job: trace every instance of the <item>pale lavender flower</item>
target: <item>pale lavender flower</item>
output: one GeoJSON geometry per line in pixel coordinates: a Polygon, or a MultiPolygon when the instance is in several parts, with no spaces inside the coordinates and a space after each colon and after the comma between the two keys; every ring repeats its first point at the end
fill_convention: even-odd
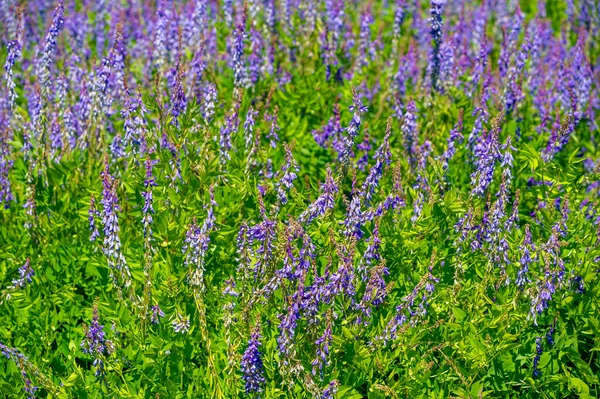
{"type": "Polygon", "coordinates": [[[290,146],[288,144],[284,144],[285,154],[285,163],[281,170],[281,177],[277,185],[278,200],[283,204],[286,204],[288,200],[287,195],[287,190],[290,190],[293,186],[293,182],[297,177],[297,173],[299,169],[297,164],[293,157],[290,146]]]}
{"type": "Polygon", "coordinates": [[[121,210],[118,200],[116,190],[117,181],[110,175],[108,162],[106,162],[105,170],[101,174],[103,185],[103,190],[101,203],[103,208],[101,213],[104,233],[104,241],[103,250],[108,260],[108,264],[112,274],[114,270],[119,273],[122,280],[121,283],[127,287],[131,286],[131,275],[124,256],[121,250],[121,242],[119,236],[120,227],[119,229],[118,215],[121,210]]]}
{"type": "Polygon", "coordinates": [[[158,162],[155,160],[151,160],[148,156],[145,161],[145,174],[144,187],[146,191],[142,192],[142,197],[144,200],[144,204],[142,208],[142,212],[143,216],[142,221],[144,237],[150,239],[152,236],[152,231],[151,227],[153,220],[153,215],[155,211],[153,207],[153,196],[152,187],[156,187],[157,185],[153,175],[153,166],[158,162]]]}
{"type": "Polygon", "coordinates": [[[184,334],[188,332],[190,327],[190,322],[189,317],[185,316],[180,313],[177,313],[174,318],[172,322],[172,326],[175,333],[180,333],[184,334]]]}
{"type": "Polygon", "coordinates": [[[211,83],[209,83],[205,86],[204,90],[202,107],[205,123],[207,124],[211,121],[213,117],[215,112],[215,108],[217,100],[217,86],[211,83]]]}
{"type": "Polygon", "coordinates": [[[10,157],[10,148],[7,142],[7,135],[0,135],[0,204],[3,204],[4,208],[8,209],[11,202],[15,200],[12,190],[9,175],[13,165],[13,161],[10,157]]]}
{"type": "Polygon", "coordinates": [[[279,140],[278,133],[277,133],[280,129],[278,122],[278,107],[275,107],[274,112],[270,114],[265,115],[265,119],[271,123],[270,129],[266,136],[269,141],[272,148],[276,148],[277,141],[279,140]]]}
{"type": "Polygon", "coordinates": [[[165,148],[170,152],[171,156],[168,162],[170,167],[170,174],[168,171],[166,176],[170,178],[170,187],[174,189],[177,193],[179,191],[179,187],[176,183],[178,182],[183,184],[183,180],[181,166],[181,159],[179,155],[179,150],[169,139],[165,132],[163,135],[161,141],[161,147],[165,148]]]}
{"type": "Polygon", "coordinates": [[[246,119],[244,123],[244,138],[247,151],[251,148],[255,140],[254,135],[255,118],[258,116],[258,111],[254,110],[254,107],[250,107],[246,115],[246,119]]]}
{"type": "Polygon", "coordinates": [[[194,219],[187,231],[182,250],[185,255],[184,264],[188,269],[188,281],[191,286],[197,287],[201,293],[205,290],[204,274],[205,268],[205,258],[210,240],[207,232],[202,232],[195,219],[194,219]]]}

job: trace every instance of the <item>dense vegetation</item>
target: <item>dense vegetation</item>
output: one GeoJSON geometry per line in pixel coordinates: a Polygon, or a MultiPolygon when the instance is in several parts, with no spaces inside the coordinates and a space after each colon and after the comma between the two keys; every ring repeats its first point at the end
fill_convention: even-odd
{"type": "Polygon", "coordinates": [[[600,290],[598,283],[600,252],[600,149],[598,143],[600,10],[596,1],[416,1],[270,0],[180,1],[0,0],[0,205],[0,396],[8,398],[229,398],[233,397],[314,398],[511,398],[600,397],[600,290]]]}

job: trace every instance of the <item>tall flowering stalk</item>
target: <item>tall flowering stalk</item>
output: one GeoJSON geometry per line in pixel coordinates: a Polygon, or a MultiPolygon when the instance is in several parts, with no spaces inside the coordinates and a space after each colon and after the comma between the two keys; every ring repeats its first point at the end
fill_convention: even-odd
{"type": "Polygon", "coordinates": [[[327,166],[327,174],[325,182],[321,185],[322,193],[313,203],[309,205],[307,209],[300,215],[299,220],[304,223],[309,223],[318,217],[324,214],[328,209],[332,209],[334,206],[335,196],[338,192],[339,188],[332,174],[330,166],[327,166]]]}
{"type": "Polygon", "coordinates": [[[449,137],[447,141],[447,147],[445,151],[442,156],[445,168],[447,169],[449,161],[453,158],[456,152],[456,144],[460,144],[464,141],[464,137],[462,133],[463,129],[463,109],[461,108],[459,112],[458,120],[450,132],[449,137]]]}
{"type": "Polygon", "coordinates": [[[188,281],[195,291],[195,296],[202,295],[205,289],[204,275],[205,267],[205,258],[210,240],[209,233],[213,230],[215,219],[214,212],[214,208],[217,204],[214,199],[214,189],[211,185],[210,192],[210,203],[204,207],[207,211],[207,215],[202,225],[199,226],[195,218],[187,230],[186,236],[182,250],[185,255],[184,264],[188,269],[188,281]]]}
{"type": "Polygon", "coordinates": [[[411,165],[413,167],[416,161],[416,156],[418,144],[418,135],[416,119],[418,110],[413,100],[410,100],[407,106],[404,115],[404,120],[401,129],[405,150],[407,152],[411,165]]]}
{"type": "Polygon", "coordinates": [[[522,290],[526,284],[530,282],[529,275],[529,266],[537,259],[536,252],[536,248],[533,242],[531,234],[530,226],[526,224],[525,229],[525,236],[522,245],[518,248],[520,249],[521,257],[519,262],[521,267],[517,274],[515,282],[518,288],[522,290]]]}
{"type": "Polygon", "coordinates": [[[8,141],[8,132],[0,134],[0,202],[6,210],[10,207],[10,202],[14,201],[15,197],[12,188],[10,178],[10,172],[14,163],[14,162],[11,158],[11,153],[8,141]]]}
{"type": "Polygon", "coordinates": [[[496,162],[500,158],[498,138],[501,129],[502,115],[499,115],[492,120],[492,127],[487,136],[482,138],[476,146],[474,150],[476,171],[471,174],[472,194],[482,196],[485,192],[492,181],[496,162]]]}
{"type": "Polygon", "coordinates": [[[341,152],[341,160],[343,165],[347,164],[352,153],[352,148],[354,144],[354,139],[358,136],[361,125],[361,115],[367,111],[367,107],[364,106],[355,88],[352,86],[353,100],[353,105],[349,108],[353,113],[352,118],[346,130],[346,136],[342,137],[343,149],[341,152]]]}
{"type": "MultiPolygon", "coordinates": [[[[145,278],[144,291],[144,309],[148,309],[148,307],[152,301],[151,297],[152,279],[152,260],[154,250],[152,246],[152,235],[153,237],[152,227],[154,210],[153,205],[153,187],[157,186],[156,182],[153,175],[153,167],[156,161],[147,156],[145,163],[145,174],[144,185],[145,191],[141,193],[144,203],[142,210],[142,222],[144,237],[144,274],[145,278]]],[[[157,304],[152,309],[152,323],[158,324],[158,318],[161,313],[164,317],[164,314],[157,304]]]]}
{"type": "Polygon", "coordinates": [[[27,395],[27,399],[35,399],[39,387],[33,384],[30,375],[33,374],[37,377],[40,376],[38,371],[32,366],[27,357],[20,352],[15,348],[9,347],[0,342],[0,353],[10,360],[19,368],[22,381],[23,381],[23,390],[27,395]]]}
{"type": "Polygon", "coordinates": [[[103,251],[107,258],[111,276],[120,296],[121,294],[121,286],[127,288],[131,288],[131,275],[121,248],[121,242],[119,236],[120,229],[118,218],[121,208],[119,204],[116,190],[117,188],[117,180],[110,175],[108,160],[105,160],[105,169],[101,174],[103,189],[101,203],[103,207],[101,214],[104,234],[103,251]]]}
{"type": "Polygon", "coordinates": [[[282,175],[277,185],[278,200],[283,204],[286,204],[288,200],[287,195],[287,190],[290,190],[293,186],[293,182],[297,177],[297,173],[299,169],[297,164],[293,157],[290,146],[288,144],[284,144],[285,154],[285,163],[281,171],[282,175]]]}
{"type": "Polygon", "coordinates": [[[442,28],[443,26],[442,9],[445,4],[445,0],[431,0],[430,17],[429,21],[430,25],[430,33],[433,43],[430,57],[431,67],[431,83],[433,90],[440,92],[442,90],[439,81],[441,57],[440,56],[440,52],[442,40],[442,28]]]}
{"type": "Polygon", "coordinates": [[[58,4],[54,10],[53,15],[52,23],[46,36],[43,49],[42,49],[38,75],[42,91],[43,98],[48,99],[49,95],[50,72],[50,68],[52,61],[52,57],[57,45],[57,38],[64,24],[64,5],[63,0],[59,0],[58,4]]]}
{"type": "Polygon", "coordinates": [[[316,376],[318,374],[323,377],[324,368],[330,364],[329,353],[330,355],[330,348],[333,342],[332,328],[333,324],[333,310],[330,309],[326,315],[325,327],[322,335],[315,341],[316,348],[315,358],[312,362],[312,374],[316,376]]]}
{"type": "Polygon", "coordinates": [[[237,98],[230,112],[225,121],[225,124],[221,127],[219,137],[219,150],[220,160],[222,164],[227,163],[231,158],[230,152],[233,147],[232,142],[232,137],[237,133],[239,126],[239,111],[241,104],[241,93],[237,98]]]}
{"type": "MultiPolygon", "coordinates": [[[[228,370],[233,374],[234,371],[239,358],[237,351],[240,342],[235,342],[232,328],[237,320],[235,314],[236,305],[235,300],[240,294],[236,291],[236,284],[234,279],[231,277],[225,281],[225,287],[222,292],[222,294],[226,301],[223,306],[223,322],[225,333],[225,343],[227,344],[228,370]]],[[[228,379],[228,382],[232,385],[236,384],[232,374],[228,379]]]]}
{"type": "Polygon", "coordinates": [[[369,173],[362,186],[361,191],[364,198],[365,204],[369,204],[382,176],[384,167],[389,166],[391,162],[391,150],[389,141],[392,133],[392,119],[390,116],[387,121],[385,136],[382,143],[375,153],[375,165],[370,169],[369,173]]]}
{"type": "Polygon", "coordinates": [[[8,42],[7,47],[7,54],[3,68],[4,70],[4,77],[6,84],[6,88],[8,92],[8,101],[7,105],[11,117],[15,107],[15,103],[18,96],[16,89],[16,85],[14,81],[13,69],[16,62],[21,56],[22,48],[22,21],[21,23],[22,18],[20,9],[17,10],[17,27],[14,39],[8,42]]]}
{"type": "MultiPolygon", "coordinates": [[[[423,276],[410,294],[403,298],[402,302],[396,309],[396,314],[387,324],[382,334],[376,336],[370,345],[377,346],[381,344],[386,345],[389,341],[394,341],[403,330],[407,328],[406,324],[408,321],[412,327],[423,320],[427,313],[428,299],[434,292],[435,284],[440,280],[432,275],[432,266],[430,266],[428,273],[423,276]]],[[[435,252],[432,256],[432,264],[435,257],[435,252]]]]}
{"type": "Polygon", "coordinates": [[[266,380],[264,376],[264,367],[260,350],[259,349],[261,345],[260,340],[260,323],[258,320],[251,334],[250,339],[242,357],[240,366],[246,394],[252,397],[258,397],[263,391],[266,380]]]}
{"type": "Polygon", "coordinates": [[[248,86],[249,83],[246,65],[244,55],[244,42],[246,37],[245,30],[247,14],[247,7],[244,6],[241,18],[234,30],[232,58],[234,74],[234,85],[239,88],[248,86]]]}
{"type": "Polygon", "coordinates": [[[96,367],[95,375],[100,377],[104,372],[104,365],[105,357],[109,354],[110,342],[106,340],[104,329],[104,326],[100,324],[99,318],[98,305],[99,300],[97,297],[93,305],[93,314],[91,322],[89,326],[84,324],[83,328],[85,336],[80,346],[82,347],[83,352],[89,355],[93,358],[93,366],[96,367]]]}
{"type": "Polygon", "coordinates": [[[175,72],[175,76],[174,87],[172,88],[171,105],[171,114],[174,120],[175,126],[179,127],[179,117],[185,110],[187,106],[187,100],[184,89],[183,85],[184,77],[184,72],[180,62],[178,62],[174,72],[175,72]]]}

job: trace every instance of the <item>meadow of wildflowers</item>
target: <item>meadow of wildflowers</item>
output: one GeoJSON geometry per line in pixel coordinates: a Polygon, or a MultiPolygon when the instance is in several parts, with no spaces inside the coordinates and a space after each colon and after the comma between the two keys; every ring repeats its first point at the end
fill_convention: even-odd
{"type": "Polygon", "coordinates": [[[600,4],[593,0],[386,0],[365,2],[337,0],[73,0],[0,0],[0,279],[0,398],[600,398],[600,147],[599,116],[600,4]]]}

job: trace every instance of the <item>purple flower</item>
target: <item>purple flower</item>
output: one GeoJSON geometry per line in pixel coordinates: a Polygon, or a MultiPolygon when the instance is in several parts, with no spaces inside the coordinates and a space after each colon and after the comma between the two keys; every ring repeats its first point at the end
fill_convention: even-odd
{"type": "Polygon", "coordinates": [[[282,175],[279,182],[277,184],[278,199],[282,204],[286,204],[288,200],[286,190],[290,190],[293,186],[293,182],[297,177],[297,173],[299,169],[297,164],[293,157],[290,146],[288,144],[284,144],[285,154],[285,163],[281,170],[282,175]]]}
{"type": "Polygon", "coordinates": [[[356,306],[361,312],[357,321],[358,323],[362,323],[366,325],[370,322],[372,307],[378,307],[383,303],[387,294],[387,287],[384,276],[389,274],[384,262],[383,261],[370,270],[369,276],[361,302],[356,306]]]}
{"type": "Polygon", "coordinates": [[[299,220],[304,223],[309,223],[316,218],[324,214],[328,209],[332,209],[334,207],[335,195],[338,192],[339,188],[332,175],[330,166],[328,164],[327,169],[327,175],[325,183],[321,184],[322,193],[313,203],[309,205],[307,209],[300,215],[299,220]]]}
{"type": "Polygon", "coordinates": [[[321,394],[321,399],[333,399],[338,391],[338,387],[339,383],[337,380],[332,380],[328,385],[323,391],[322,396],[321,394]]]}
{"type": "MultiPolygon", "coordinates": [[[[36,386],[34,386],[31,380],[28,375],[28,369],[31,370],[33,365],[27,360],[29,359],[17,350],[17,349],[9,347],[0,342],[0,351],[5,357],[13,362],[20,370],[21,377],[24,384],[23,389],[27,395],[27,399],[35,399],[35,394],[39,388],[36,386]]],[[[32,374],[36,375],[36,370],[34,369],[32,374]]]]}
{"type": "Polygon", "coordinates": [[[440,280],[432,275],[430,266],[429,272],[422,277],[411,293],[402,299],[402,303],[397,306],[395,315],[387,324],[382,334],[376,336],[370,345],[375,346],[382,342],[384,346],[390,341],[395,340],[398,336],[399,330],[408,320],[413,327],[427,315],[428,297],[434,292],[434,284],[440,280]],[[418,302],[418,306],[415,306],[415,302],[418,302]]]}
{"type": "Polygon", "coordinates": [[[153,207],[153,196],[152,187],[156,187],[157,185],[154,178],[152,168],[158,162],[155,160],[151,160],[148,156],[145,161],[145,175],[144,186],[146,191],[142,192],[142,197],[144,200],[144,204],[142,208],[142,212],[143,216],[142,220],[144,235],[144,237],[150,239],[152,236],[152,232],[151,225],[153,221],[154,208],[153,207]]]}
{"type": "Polygon", "coordinates": [[[475,195],[483,196],[492,181],[496,162],[500,158],[498,138],[501,128],[501,116],[498,116],[492,120],[492,128],[485,137],[480,138],[479,142],[476,144],[474,152],[476,170],[471,175],[472,194],[475,195]]]}
{"type": "Polygon", "coordinates": [[[131,275],[125,259],[121,251],[121,242],[119,236],[119,226],[118,215],[121,210],[118,200],[116,190],[117,181],[110,175],[108,162],[105,160],[105,169],[101,174],[103,185],[103,193],[101,203],[103,207],[101,215],[102,219],[104,235],[103,251],[107,258],[112,277],[116,280],[117,276],[112,273],[118,272],[121,279],[121,283],[126,287],[131,286],[131,275]]]}
{"type": "Polygon", "coordinates": [[[157,5],[157,9],[156,13],[157,17],[156,22],[154,26],[155,32],[153,47],[153,55],[154,65],[158,71],[161,71],[167,60],[168,53],[167,42],[167,29],[169,22],[168,14],[169,14],[167,7],[166,1],[159,1],[157,5]]]}
{"type": "Polygon", "coordinates": [[[33,276],[36,274],[30,264],[30,259],[28,258],[24,264],[19,268],[19,279],[12,279],[12,285],[8,288],[16,290],[24,288],[27,285],[32,282],[33,276]]]}
{"type": "MultiPolygon", "coordinates": [[[[394,38],[399,39],[401,34],[401,28],[407,13],[406,12],[406,0],[396,0],[396,6],[394,14],[394,21],[393,32],[394,38]]],[[[393,47],[396,48],[396,46],[393,47]]]]}
{"type": "Polygon", "coordinates": [[[13,165],[13,161],[10,158],[10,148],[7,142],[7,134],[2,134],[0,137],[0,204],[3,204],[4,208],[8,209],[10,202],[15,200],[14,194],[13,194],[9,177],[10,171],[13,165]]]}
{"type": "Polygon", "coordinates": [[[456,152],[456,143],[461,144],[465,138],[462,133],[463,127],[463,109],[461,108],[459,112],[458,120],[450,132],[449,137],[447,141],[447,147],[442,157],[444,164],[445,168],[448,168],[448,163],[454,156],[456,152]]]}
{"type": "Polygon", "coordinates": [[[569,114],[560,126],[554,129],[550,137],[546,148],[542,153],[542,157],[544,161],[548,162],[566,145],[569,140],[570,136],[574,130],[574,123],[573,118],[571,114],[569,114]]]}
{"type": "Polygon", "coordinates": [[[276,106],[272,114],[266,114],[265,119],[271,123],[270,129],[266,136],[269,141],[272,148],[276,148],[276,144],[279,139],[277,132],[281,129],[278,124],[278,107],[276,106]]]}
{"type": "Polygon", "coordinates": [[[437,91],[441,91],[441,87],[439,85],[440,59],[440,50],[442,38],[442,29],[443,25],[442,12],[442,8],[445,4],[445,0],[431,0],[430,17],[429,21],[430,25],[430,33],[433,43],[430,57],[431,67],[431,80],[432,88],[437,91]]]}
{"type": "Polygon", "coordinates": [[[418,110],[413,100],[408,103],[404,116],[404,120],[401,129],[404,145],[405,149],[408,154],[411,165],[414,165],[415,161],[416,149],[418,145],[418,136],[416,120],[418,110]]]}
{"type": "MultiPolygon", "coordinates": [[[[195,218],[186,233],[186,236],[182,250],[185,255],[184,264],[188,269],[188,281],[191,286],[196,287],[202,293],[205,289],[204,277],[205,263],[205,258],[208,248],[210,242],[210,238],[208,234],[210,230],[206,227],[206,221],[202,228],[198,226],[195,218]]],[[[213,215],[208,214],[207,219],[213,215]]]]}
{"type": "Polygon", "coordinates": [[[221,163],[224,164],[231,159],[230,151],[232,148],[232,137],[237,133],[239,124],[238,112],[239,110],[239,103],[233,107],[230,115],[226,119],[225,124],[221,127],[220,131],[219,140],[219,151],[221,163]]]}
{"type": "MultiPolygon", "coordinates": [[[[263,221],[248,229],[248,241],[251,245],[257,241],[259,245],[254,254],[256,259],[252,268],[253,270],[253,276],[255,280],[263,277],[263,273],[267,270],[268,265],[272,258],[273,252],[275,248],[276,235],[276,222],[269,219],[264,211],[262,213],[263,221]]],[[[262,201],[262,196],[259,195],[259,201],[262,201]]]]}
{"type": "Polygon", "coordinates": [[[205,87],[203,93],[203,100],[202,107],[205,123],[209,123],[212,119],[215,112],[215,108],[217,100],[217,86],[211,83],[207,83],[205,87]]]}
{"type": "Polygon", "coordinates": [[[375,60],[376,56],[376,49],[373,42],[371,40],[371,25],[373,24],[374,20],[370,10],[370,6],[369,5],[362,16],[361,21],[359,35],[359,40],[357,53],[358,59],[358,66],[362,68],[368,66],[369,62],[375,60]]]}
{"type": "Polygon", "coordinates": [[[104,326],[99,323],[98,302],[97,298],[93,306],[93,315],[92,320],[89,326],[84,325],[84,330],[85,336],[81,344],[82,349],[84,353],[91,355],[94,360],[93,365],[97,367],[96,376],[102,374],[104,370],[103,358],[107,353],[107,349],[105,337],[104,326]]]}
{"type": "Polygon", "coordinates": [[[346,130],[347,136],[342,137],[343,149],[341,152],[341,160],[343,164],[347,163],[350,157],[354,143],[354,139],[358,136],[360,127],[362,123],[361,120],[361,115],[367,111],[367,107],[363,105],[355,88],[352,86],[353,98],[353,105],[348,108],[353,112],[353,116],[346,130]]]}
{"type": "Polygon", "coordinates": [[[533,361],[533,377],[536,378],[541,376],[541,372],[538,368],[538,366],[541,356],[543,352],[542,339],[541,337],[537,337],[536,340],[536,354],[533,361]]]}
{"type": "Polygon", "coordinates": [[[92,195],[90,199],[90,207],[88,211],[88,217],[90,228],[90,242],[94,242],[100,235],[97,224],[97,220],[101,215],[97,209],[95,203],[95,197],[92,195]]]}
{"type": "Polygon", "coordinates": [[[392,118],[390,117],[387,122],[386,133],[382,143],[375,153],[376,164],[371,168],[367,177],[363,184],[361,191],[364,196],[365,204],[369,204],[372,199],[375,190],[383,173],[383,168],[390,165],[391,161],[391,151],[389,141],[391,134],[391,128],[392,118]]]}
{"type": "Polygon", "coordinates": [[[248,345],[242,357],[240,366],[245,386],[245,393],[248,395],[258,396],[263,391],[263,387],[266,381],[264,375],[264,368],[260,350],[260,324],[258,323],[252,332],[248,344],[248,345]]]}
{"type": "Polygon", "coordinates": [[[158,304],[154,305],[153,305],[151,309],[152,309],[151,322],[154,324],[159,324],[161,318],[165,316],[164,312],[161,309],[158,304]]]}
{"type": "Polygon", "coordinates": [[[329,144],[332,139],[336,139],[340,136],[343,131],[340,122],[340,113],[339,104],[335,103],[333,111],[333,116],[329,120],[325,126],[320,130],[313,130],[312,133],[315,140],[321,147],[326,148],[329,144]]]}
{"type": "Polygon", "coordinates": [[[47,91],[49,87],[51,58],[55,50],[57,44],[56,41],[58,35],[64,24],[64,5],[62,0],[59,0],[58,4],[54,10],[52,23],[46,36],[44,46],[42,51],[40,63],[41,63],[38,74],[44,97],[48,98],[47,91]]]}
{"type": "Polygon", "coordinates": [[[295,331],[297,327],[297,323],[300,318],[299,303],[300,295],[295,293],[285,315],[278,315],[280,322],[278,327],[279,331],[279,335],[277,338],[278,347],[283,363],[287,365],[289,360],[288,359],[293,351],[295,331]]]}
{"type": "Polygon", "coordinates": [[[313,367],[311,373],[316,376],[318,371],[322,377],[324,367],[328,366],[330,364],[329,355],[330,351],[330,347],[333,341],[332,331],[332,327],[333,311],[327,311],[327,316],[324,330],[322,335],[314,342],[317,347],[315,359],[311,363],[313,367]]]}
{"type": "Polygon", "coordinates": [[[255,140],[254,137],[254,133],[255,119],[259,112],[253,109],[255,108],[250,107],[246,115],[246,119],[244,123],[244,138],[247,151],[250,150],[255,140]]]}
{"type": "Polygon", "coordinates": [[[18,23],[15,39],[7,43],[7,56],[3,68],[6,82],[6,86],[8,93],[7,97],[8,99],[8,110],[12,112],[15,107],[18,96],[16,89],[16,85],[14,81],[13,68],[17,60],[21,55],[22,47],[21,43],[22,37],[21,38],[22,33],[20,13],[19,12],[17,25],[18,23]]]}
{"type": "Polygon", "coordinates": [[[173,117],[175,122],[175,126],[179,127],[179,117],[185,110],[187,106],[187,99],[185,94],[183,84],[184,72],[179,61],[174,71],[175,76],[174,87],[172,88],[171,103],[171,114],[173,117]]]}
{"type": "Polygon", "coordinates": [[[535,253],[536,247],[532,240],[531,233],[529,225],[525,225],[525,235],[523,243],[519,248],[521,253],[520,263],[521,267],[517,275],[516,281],[516,285],[521,289],[523,289],[525,285],[530,282],[528,275],[529,270],[529,266],[538,258],[535,253]]]}
{"type": "Polygon", "coordinates": [[[179,191],[179,187],[175,184],[178,181],[183,184],[183,178],[181,174],[181,159],[179,155],[179,150],[169,139],[164,132],[160,143],[161,147],[165,148],[170,152],[171,156],[169,160],[169,165],[171,170],[169,175],[168,171],[166,176],[171,178],[170,187],[174,189],[177,193],[179,191]]]}
{"type": "Polygon", "coordinates": [[[235,28],[233,40],[233,49],[232,53],[234,74],[234,85],[237,87],[247,87],[249,84],[244,56],[244,41],[246,37],[245,31],[246,19],[246,8],[244,8],[241,19],[235,28]]]}

